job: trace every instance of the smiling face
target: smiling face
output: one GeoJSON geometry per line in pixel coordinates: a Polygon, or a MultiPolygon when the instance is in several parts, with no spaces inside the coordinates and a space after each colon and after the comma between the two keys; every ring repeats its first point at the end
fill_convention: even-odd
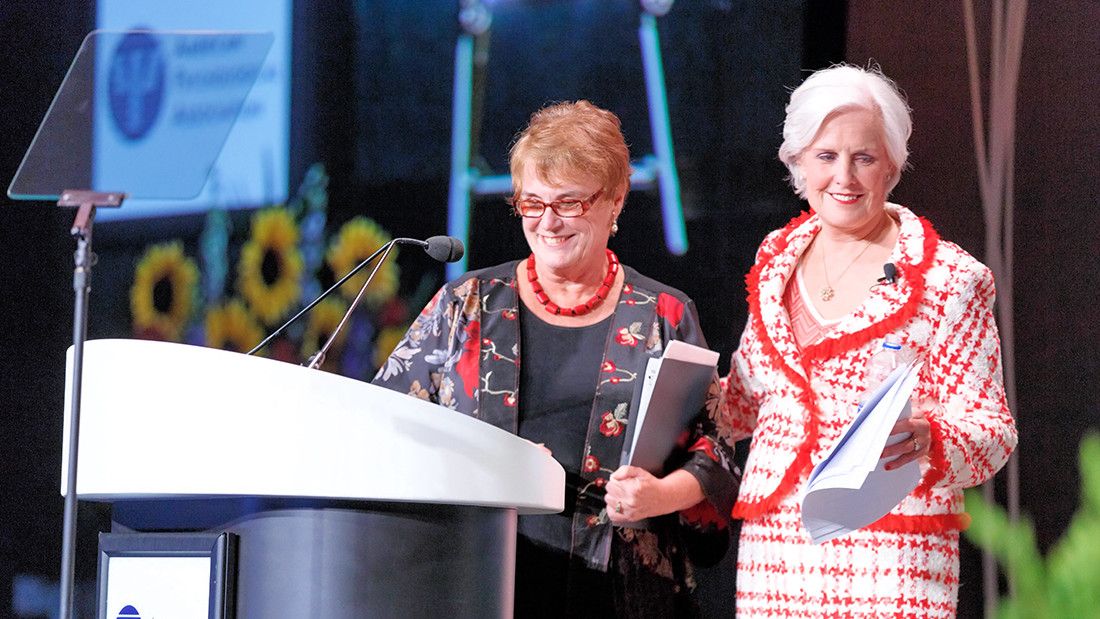
{"type": "Polygon", "coordinates": [[[881,120],[875,112],[865,109],[852,109],[837,113],[824,122],[815,139],[798,157],[799,168],[804,175],[806,198],[812,208],[820,217],[823,225],[839,231],[858,234],[878,224],[883,214],[890,180],[895,170],[887,152],[881,120]]]}
{"type": "MultiPolygon", "coordinates": [[[[523,230],[529,246],[534,255],[539,272],[580,282],[585,274],[598,273],[602,278],[605,268],[605,256],[611,225],[621,205],[622,198],[611,198],[601,195],[583,216],[563,218],[547,208],[539,218],[522,217],[523,230]]],[[[535,198],[546,203],[566,199],[585,200],[601,189],[601,183],[593,178],[578,177],[557,184],[539,177],[532,163],[523,166],[520,198],[535,198]]]]}

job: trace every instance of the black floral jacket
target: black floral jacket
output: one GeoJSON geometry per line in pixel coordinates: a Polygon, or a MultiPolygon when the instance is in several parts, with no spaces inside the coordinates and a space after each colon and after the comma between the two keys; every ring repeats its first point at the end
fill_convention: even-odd
{"type": "MultiPolygon", "coordinates": [[[[602,488],[619,463],[633,393],[648,358],[660,356],[667,342],[674,339],[705,346],[694,304],[684,294],[625,267],[625,283],[614,316],[601,367],[600,381],[594,395],[581,472],[583,482],[573,521],[573,555],[584,558],[591,568],[606,570],[614,531],[633,548],[633,556],[653,573],[678,582],[691,579],[676,529],[686,527],[697,533],[715,533],[725,540],[725,527],[736,495],[738,482],[731,448],[718,437],[717,378],[693,427],[686,430],[678,463],[700,481],[706,500],[649,530],[619,529],[611,525],[599,502],[584,501],[586,491],[602,488]]],[[[520,358],[522,354],[516,281],[516,261],[466,274],[443,287],[425,307],[373,380],[376,384],[425,399],[482,420],[516,434],[520,358]]]]}

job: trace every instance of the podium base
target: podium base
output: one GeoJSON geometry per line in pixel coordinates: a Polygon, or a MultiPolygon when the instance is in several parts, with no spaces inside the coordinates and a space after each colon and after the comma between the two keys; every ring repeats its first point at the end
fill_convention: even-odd
{"type": "Polygon", "coordinates": [[[113,503],[112,528],[113,533],[168,531],[234,532],[239,538],[236,578],[236,617],[244,619],[266,617],[316,617],[337,618],[438,616],[479,618],[512,616],[515,558],[516,510],[443,505],[285,500],[241,498],[233,499],[117,501],[113,503]]]}

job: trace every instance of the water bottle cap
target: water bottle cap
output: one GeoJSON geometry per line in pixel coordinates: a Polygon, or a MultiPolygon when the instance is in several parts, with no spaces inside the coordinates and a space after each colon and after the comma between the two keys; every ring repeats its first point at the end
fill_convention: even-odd
{"type": "Polygon", "coordinates": [[[893,334],[889,334],[885,336],[881,347],[895,350],[899,350],[902,348],[900,338],[893,334]]]}

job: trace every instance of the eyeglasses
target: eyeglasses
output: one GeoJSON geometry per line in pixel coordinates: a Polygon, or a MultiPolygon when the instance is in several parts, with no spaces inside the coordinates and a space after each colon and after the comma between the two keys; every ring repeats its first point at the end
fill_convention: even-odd
{"type": "Polygon", "coordinates": [[[603,192],[602,188],[586,199],[568,198],[547,203],[535,198],[519,198],[514,196],[507,201],[513,207],[515,214],[528,218],[540,218],[548,207],[558,216],[564,218],[572,218],[584,215],[599,198],[603,192]]]}

